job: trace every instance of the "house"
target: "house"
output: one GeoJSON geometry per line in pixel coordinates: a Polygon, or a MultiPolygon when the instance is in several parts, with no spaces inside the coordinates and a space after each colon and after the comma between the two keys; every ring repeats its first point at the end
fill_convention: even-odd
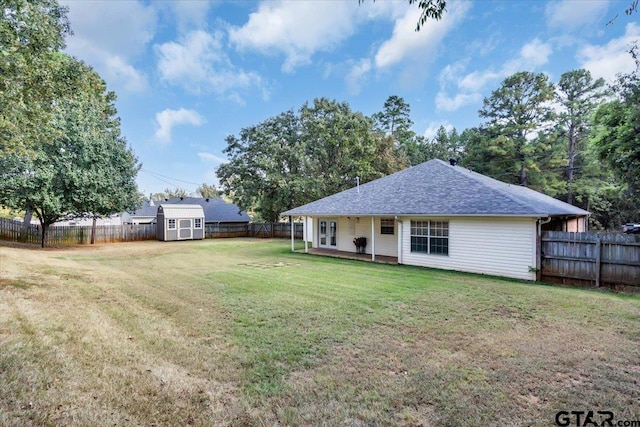
{"type": "Polygon", "coordinates": [[[151,201],[144,201],[141,207],[133,212],[124,212],[120,213],[122,224],[149,224],[156,223],[156,219],[158,207],[154,201],[150,200],[151,201]]]}
{"type": "Polygon", "coordinates": [[[447,269],[531,280],[535,280],[540,261],[539,244],[542,229],[561,229],[569,231],[585,231],[589,212],[524,187],[505,183],[437,159],[426,162],[382,178],[287,211],[283,215],[302,216],[306,226],[309,217],[313,228],[311,248],[349,252],[357,252],[356,244],[365,242],[364,253],[370,254],[373,262],[377,256],[394,257],[401,264],[447,269]]]}
{"type": "Polygon", "coordinates": [[[165,199],[162,203],[175,204],[196,204],[201,206],[204,211],[206,224],[229,224],[248,223],[252,220],[245,211],[241,211],[239,207],[235,204],[226,202],[221,198],[182,197],[178,198],[165,199]]]}
{"type": "Polygon", "coordinates": [[[202,206],[195,204],[163,204],[158,205],[157,214],[157,239],[163,241],[190,240],[195,240],[204,239],[205,235],[204,224],[204,212],[202,206]]]}
{"type": "Polygon", "coordinates": [[[196,204],[202,206],[205,216],[205,224],[228,224],[247,223],[251,221],[247,213],[239,209],[237,205],[225,202],[222,198],[217,198],[181,197],[183,198],[177,198],[165,199],[161,201],[145,201],[141,208],[131,213],[121,213],[123,223],[136,224],[155,223],[159,204],[196,204]]]}

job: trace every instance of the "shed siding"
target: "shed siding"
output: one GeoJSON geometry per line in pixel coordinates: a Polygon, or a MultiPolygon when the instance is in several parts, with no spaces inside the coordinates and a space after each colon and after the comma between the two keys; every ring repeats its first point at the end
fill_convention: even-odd
{"type": "MultiPolygon", "coordinates": [[[[404,264],[454,270],[531,280],[535,280],[535,272],[529,272],[530,267],[536,265],[536,221],[532,218],[443,218],[436,220],[449,220],[449,256],[420,254],[411,252],[411,218],[403,218],[402,253],[401,259],[404,264]]],[[[415,218],[415,220],[425,220],[425,218],[415,218]]]]}

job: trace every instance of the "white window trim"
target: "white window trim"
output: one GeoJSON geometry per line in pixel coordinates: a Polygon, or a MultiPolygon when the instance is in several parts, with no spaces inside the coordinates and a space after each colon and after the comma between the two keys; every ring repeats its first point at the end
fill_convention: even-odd
{"type": "Polygon", "coordinates": [[[169,230],[173,230],[177,229],[177,223],[176,219],[168,219],[167,222],[167,229],[169,230]],[[173,223],[173,227],[172,225],[173,223]]]}
{"type": "Polygon", "coordinates": [[[445,256],[449,256],[449,249],[450,237],[448,232],[449,230],[449,220],[410,220],[410,229],[409,231],[410,239],[409,243],[410,247],[410,252],[413,253],[426,255],[445,256]],[[447,239],[447,253],[431,253],[431,238],[443,239],[447,239]],[[447,227],[447,236],[434,236],[431,231],[432,224],[437,222],[446,223],[447,227]],[[413,246],[411,241],[413,237],[427,238],[427,251],[414,251],[412,246],[413,246]],[[427,234],[423,235],[413,234],[413,223],[419,223],[427,223],[427,234]]]}

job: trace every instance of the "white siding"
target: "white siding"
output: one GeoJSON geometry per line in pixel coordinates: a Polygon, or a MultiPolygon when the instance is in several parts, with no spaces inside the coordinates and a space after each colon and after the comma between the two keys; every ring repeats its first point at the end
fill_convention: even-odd
{"type": "MultiPolygon", "coordinates": [[[[356,253],[356,248],[353,242],[354,238],[359,237],[367,237],[367,245],[365,251],[367,254],[371,254],[372,245],[371,232],[371,217],[348,218],[343,216],[338,222],[338,245],[337,249],[341,251],[352,252],[356,253]]],[[[395,230],[394,235],[384,235],[380,233],[380,218],[375,218],[375,247],[376,255],[390,256],[397,257],[397,222],[395,225],[395,230]]]]}
{"type": "MultiPolygon", "coordinates": [[[[530,267],[536,266],[536,221],[532,218],[438,218],[433,220],[449,220],[449,255],[431,255],[411,252],[411,218],[403,218],[402,253],[402,264],[447,269],[531,280],[535,280],[535,272],[530,272],[530,267]]],[[[417,220],[429,220],[426,218],[413,218],[417,220]]]]}

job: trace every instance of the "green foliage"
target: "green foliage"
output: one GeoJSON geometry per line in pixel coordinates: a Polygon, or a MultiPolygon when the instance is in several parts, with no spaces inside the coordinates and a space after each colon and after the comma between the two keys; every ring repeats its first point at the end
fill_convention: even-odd
{"type": "Polygon", "coordinates": [[[71,33],[65,7],[60,7],[56,0],[3,0],[0,16],[0,152],[5,153],[16,150],[24,152],[41,140],[43,135],[51,135],[49,124],[53,118],[53,101],[69,90],[66,76],[62,74],[57,66],[56,52],[64,47],[64,36],[71,33]]]}
{"type": "Polygon", "coordinates": [[[196,191],[201,197],[206,198],[215,198],[219,196],[219,193],[215,185],[211,184],[202,183],[197,189],[196,191]]]}
{"type": "Polygon", "coordinates": [[[598,79],[594,81],[589,71],[582,69],[568,71],[562,75],[557,86],[557,99],[562,107],[557,124],[558,137],[565,141],[567,161],[566,181],[567,181],[566,201],[573,204],[575,191],[581,191],[576,186],[576,176],[581,174],[580,165],[585,162],[584,155],[585,151],[584,146],[589,137],[591,117],[598,103],[604,95],[604,79],[598,79]]]}
{"type": "Polygon", "coordinates": [[[46,232],[50,225],[68,214],[92,213],[96,217],[136,208],[139,201],[135,179],[139,166],[135,157],[120,134],[119,121],[115,116],[114,94],[106,91],[105,83],[89,66],[65,55],[57,54],[55,73],[67,77],[65,83],[69,85],[66,96],[56,98],[53,113],[47,127],[52,133],[40,135],[28,152],[20,150],[6,150],[0,158],[0,199],[3,205],[17,209],[32,210],[40,220],[42,227],[42,245],[45,246],[46,232]]]}
{"type": "Polygon", "coordinates": [[[314,100],[313,104],[305,103],[297,113],[291,110],[251,127],[242,129],[239,136],[228,135],[226,153],[230,160],[219,167],[218,174],[222,187],[242,209],[252,209],[262,220],[275,221],[281,212],[354,186],[358,176],[363,183],[401,169],[405,164],[396,157],[392,141],[378,132],[374,132],[372,120],[357,112],[353,112],[347,103],[321,98],[314,100]]]}
{"type": "Polygon", "coordinates": [[[177,187],[173,189],[169,188],[165,188],[164,192],[160,193],[156,193],[157,196],[162,196],[157,199],[158,200],[164,199],[166,198],[168,199],[185,197],[189,196],[186,190],[182,188],[177,187]]]}
{"type": "MultiPolygon", "coordinates": [[[[543,173],[548,170],[544,162],[546,158],[539,154],[547,149],[539,146],[541,134],[548,128],[554,119],[554,113],[550,103],[554,98],[554,90],[546,75],[542,73],[537,74],[529,72],[517,72],[504,80],[499,88],[492,92],[490,97],[484,99],[483,107],[479,112],[480,116],[489,119],[486,125],[490,130],[487,134],[504,152],[499,154],[505,161],[502,168],[494,170],[489,175],[510,174],[517,171],[518,175],[518,185],[529,186],[528,177],[529,173],[543,173]]],[[[493,150],[490,144],[487,148],[491,155],[493,150]]]]}
{"type": "Polygon", "coordinates": [[[640,197],[640,58],[638,58],[638,44],[630,51],[636,61],[636,70],[628,74],[619,75],[616,83],[612,88],[618,98],[599,106],[594,119],[596,124],[595,141],[602,159],[608,162],[621,180],[627,184],[630,195],[636,198],[640,197]]]}

